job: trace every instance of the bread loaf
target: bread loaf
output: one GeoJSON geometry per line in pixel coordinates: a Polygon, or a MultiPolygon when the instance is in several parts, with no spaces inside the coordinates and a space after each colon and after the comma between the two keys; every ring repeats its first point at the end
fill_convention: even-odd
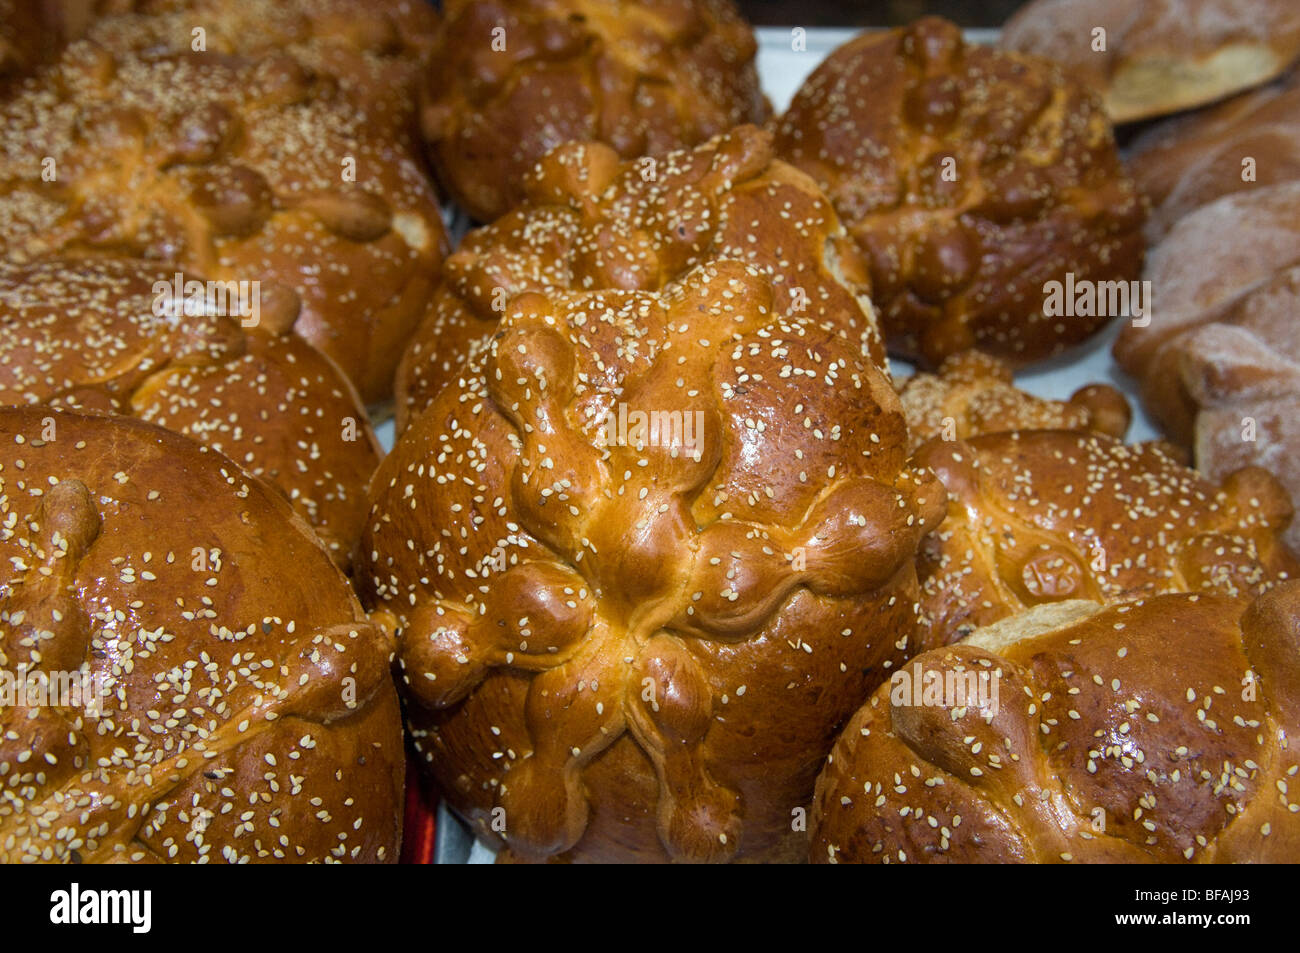
{"type": "Polygon", "coordinates": [[[1050,283],[1136,280],[1142,256],[1143,201],[1119,160],[1108,121],[1095,95],[1045,60],[966,43],[956,25],[928,17],[906,28],[863,34],[833,52],[808,78],[776,126],[776,153],[809,174],[823,188],[870,263],[872,294],[891,353],[933,368],[948,356],[974,347],[1018,365],[1043,358],[1090,337],[1111,315],[1100,313],[1056,314],[1046,303],[1050,283]]]}
{"type": "Polygon", "coordinates": [[[130,418],[81,415],[36,407],[0,409],[0,667],[15,693],[0,708],[0,856],[5,863],[207,862],[395,862],[400,840],[403,753],[397,699],[389,675],[390,644],[370,622],[309,528],[274,491],[224,457],[185,438],[130,418]]]}
{"type": "Polygon", "coordinates": [[[1294,863],[1300,860],[1300,803],[1291,799],[1300,762],[1294,744],[1300,725],[1300,582],[1292,581],[1252,601],[1242,596],[1171,594],[1108,607],[1082,601],[1041,606],[982,629],[959,644],[922,654],[908,668],[908,677],[882,686],[847,725],[817,784],[811,854],[813,861],[893,863],[1294,863]]]}
{"type": "Polygon", "coordinates": [[[1003,27],[1000,43],[1004,48],[1044,55],[1097,88],[1105,97],[1107,110],[1116,122],[1126,122],[1158,116],[1206,104],[1272,80],[1300,55],[1300,9],[1290,0],[1037,0],[1022,7],[1003,27]]]}
{"type": "Polygon", "coordinates": [[[762,122],[768,114],[755,69],[756,41],[731,0],[579,0],[448,0],[444,5],[444,24],[424,89],[423,128],[443,186],[474,218],[487,223],[508,211],[524,197],[524,178],[534,164],[553,148],[569,141],[600,141],[628,159],[690,147],[743,122],[762,122]]]}
{"type": "Polygon", "coordinates": [[[930,476],[907,469],[904,417],[884,374],[838,331],[776,307],[779,286],[768,272],[740,262],[723,260],[698,267],[660,291],[526,292],[513,297],[490,344],[403,434],[372,482],[372,510],[356,575],[364,602],[397,632],[412,743],[450,802],[486,838],[518,859],[705,861],[789,858],[807,850],[800,818],[833,733],[871,687],[913,651],[916,541],[942,510],[941,490],[930,476]]]}

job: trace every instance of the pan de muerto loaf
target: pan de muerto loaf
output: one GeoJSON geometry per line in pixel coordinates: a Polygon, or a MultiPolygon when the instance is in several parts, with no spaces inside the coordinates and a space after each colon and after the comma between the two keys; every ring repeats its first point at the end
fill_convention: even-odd
{"type": "Polygon", "coordinates": [[[871,688],[915,649],[915,546],[943,509],[942,490],[930,474],[907,469],[905,422],[887,378],[838,332],[779,311],[771,277],[739,262],[721,261],[695,270],[660,292],[526,293],[512,299],[491,345],[404,433],[372,482],[373,508],[357,571],[363,599],[396,630],[413,742],[450,801],[483,835],[521,859],[718,861],[795,856],[807,846],[801,818],[833,733],[871,688]]]}
{"type": "Polygon", "coordinates": [[[400,836],[403,753],[399,709],[389,672],[390,642],[365,617],[345,581],[307,526],[276,493],[224,457],[180,436],[130,418],[80,415],[41,408],[0,408],[0,689],[10,696],[0,708],[0,862],[395,862],[400,836]]]}
{"type": "Polygon", "coordinates": [[[811,857],[814,861],[896,863],[984,862],[1293,863],[1300,861],[1300,750],[1300,582],[1290,581],[1256,599],[1207,594],[1169,594],[1110,607],[1079,601],[1037,607],[980,630],[959,644],[925,653],[907,665],[910,676],[882,686],[847,725],[818,782],[811,857]]]}
{"type": "Polygon", "coordinates": [[[487,344],[508,298],[525,291],[574,290],[656,290],[697,265],[725,257],[745,261],[771,273],[777,311],[843,329],[878,364],[884,367],[884,351],[870,300],[867,267],[824,196],[809,178],[774,157],[768,133],[743,125],[692,150],[623,163],[610,147],[595,143],[566,145],[547,154],[528,181],[525,202],[497,222],[470,233],[447,261],[431,315],[417,332],[400,368],[397,387],[399,427],[457,378],[464,359],[487,344]]]}
{"type": "Polygon", "coordinates": [[[1003,47],[1046,57],[1103,94],[1109,115],[1117,122],[1129,122],[1199,106],[1264,83],[1280,74],[1300,53],[1300,7],[1292,0],[1037,0],[1022,7],[1006,24],[1000,38],[1003,47]]]}
{"type": "MultiPolygon", "coordinates": [[[[1113,349],[1118,362],[1137,379],[1145,406],[1172,440],[1194,451],[1196,467],[1217,479],[1243,466],[1260,465],[1276,473],[1294,500],[1300,500],[1300,470],[1294,462],[1300,451],[1300,338],[1296,333],[1296,317],[1300,310],[1300,244],[1296,239],[1296,223],[1300,218],[1300,181],[1234,193],[1183,217],[1151,255],[1147,272],[1157,304],[1148,327],[1125,327],[1113,349]]],[[[1288,544],[1300,552],[1300,526],[1292,525],[1287,534],[1288,544]]]]}
{"type": "Polygon", "coordinates": [[[756,40],[731,0],[526,0],[448,0],[443,4],[444,21],[425,87],[422,126],[443,185],[478,221],[492,221],[523,199],[523,178],[551,148],[570,141],[603,141],[623,157],[634,158],[696,144],[741,123],[764,121],[768,111],[755,71],[756,40]]]}
{"type": "Polygon", "coordinates": [[[806,81],[777,125],[776,152],[819,182],[871,263],[872,293],[891,352],[932,367],[950,355],[973,347],[1020,364],[1042,358],[1087,338],[1107,321],[1108,315],[1056,315],[1045,304],[1045,286],[1052,281],[1126,281],[1139,277],[1145,204],[1119,160],[1109,123],[1094,95],[1046,61],[966,43],[956,25],[928,17],[906,28],[864,34],[836,50],[806,81]]]}
{"type": "Polygon", "coordinates": [[[446,239],[438,205],[415,157],[383,136],[329,76],[313,73],[285,53],[248,59],[215,53],[139,53],[115,50],[85,39],[68,47],[56,64],[26,82],[0,108],[0,253],[17,262],[62,254],[106,254],[168,261],[209,280],[260,281],[263,314],[273,313],[337,362],[369,403],[389,396],[400,350],[425,313],[446,239]]]}
{"type": "Polygon", "coordinates": [[[1096,383],[1077,390],[1068,401],[1046,400],[1015,388],[1012,368],[1002,360],[976,351],[967,351],[946,359],[935,374],[919,373],[906,380],[898,390],[907,421],[910,446],[913,450],[931,438],[965,439],[987,433],[1035,429],[1095,431],[1122,439],[1132,418],[1128,402],[1116,388],[1096,383]]]}
{"type": "Polygon", "coordinates": [[[279,488],[322,538],[338,565],[346,567],[365,521],[367,484],[379,460],[379,447],[355,391],[334,364],[295,334],[272,332],[269,321],[244,331],[237,287],[220,299],[174,297],[174,275],[155,263],[105,258],[42,261],[28,265],[0,264],[0,405],[47,404],[67,409],[128,414],[185,434],[224,454],[279,488]]]}
{"type": "Polygon", "coordinates": [[[1287,79],[1233,99],[1216,107],[1172,118],[1153,127],[1134,142],[1129,151],[1127,166],[1154,207],[1145,231],[1151,244],[1155,244],[1185,215],[1225,195],[1300,180],[1300,71],[1295,71],[1287,79]]]}
{"type": "Polygon", "coordinates": [[[1228,477],[1220,486],[1169,458],[1157,444],[1128,446],[1104,435],[1054,431],[1028,431],[977,437],[964,441],[933,440],[915,453],[915,465],[929,467],[946,486],[949,497],[947,518],[923,543],[917,566],[921,580],[923,645],[931,647],[956,640],[973,630],[1038,604],[1081,599],[1112,603],[1167,592],[1221,591],[1230,594],[1255,594],[1281,579],[1300,578],[1300,567],[1281,539],[1293,513],[1285,491],[1268,472],[1250,467],[1228,477]]]}
{"type": "Polygon", "coordinates": [[[102,17],[86,32],[90,39],[115,50],[184,52],[193,48],[198,30],[207,52],[248,56],[284,51],[318,72],[337,78],[346,95],[367,113],[367,120],[416,147],[418,136],[416,120],[418,91],[433,47],[438,15],[428,0],[107,0],[105,12],[147,15],[102,17]]]}

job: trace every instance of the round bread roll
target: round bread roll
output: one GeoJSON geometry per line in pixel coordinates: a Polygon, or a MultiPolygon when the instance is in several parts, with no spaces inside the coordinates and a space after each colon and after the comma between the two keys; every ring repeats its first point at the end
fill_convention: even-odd
{"type": "Polygon", "coordinates": [[[618,289],[655,291],[697,265],[722,258],[741,259],[772,274],[776,309],[843,330],[878,366],[885,367],[884,350],[870,299],[867,267],[824,196],[805,175],[773,157],[770,135],[751,126],[741,126],[694,149],[623,163],[610,147],[597,143],[563,145],[546,156],[529,178],[523,203],[495,223],[470,233],[446,263],[431,314],[415,335],[398,372],[398,431],[444,388],[455,383],[465,359],[487,345],[508,298],[526,291],[618,289]]]}
{"type": "Polygon", "coordinates": [[[400,438],[372,482],[372,510],[356,577],[365,602],[397,632],[411,739],[452,805],[486,838],[524,860],[712,861],[790,858],[807,850],[801,818],[818,769],[837,728],[888,670],[910,655],[915,621],[915,546],[942,511],[942,491],[931,475],[907,469],[905,423],[889,381],[842,334],[776,308],[777,285],[761,270],[725,259],[696,269],[659,292],[525,293],[512,298],[492,343],[400,438]]]}
{"type": "Polygon", "coordinates": [[[195,32],[202,30],[201,41],[207,51],[250,56],[286,51],[313,70],[336,77],[348,98],[367,114],[367,121],[417,148],[416,99],[432,51],[437,23],[435,8],[425,0],[100,0],[105,12],[148,14],[144,16],[110,16],[99,20],[87,31],[91,39],[113,50],[186,52],[199,42],[195,32]]]}
{"type": "Polygon", "coordinates": [[[275,492],[218,454],[169,431],[130,419],[57,412],[46,408],[0,408],[0,691],[13,693],[0,708],[0,862],[394,862],[398,856],[404,759],[397,699],[389,674],[390,642],[364,616],[348,586],[308,527],[275,492]]]}
{"type": "Polygon", "coordinates": [[[322,538],[335,561],[346,569],[365,520],[367,483],[378,464],[380,448],[354,389],[332,362],[299,337],[264,326],[244,330],[234,294],[222,300],[175,300],[172,274],[152,263],[104,258],[43,261],[28,265],[0,264],[0,405],[46,404],[67,409],[132,415],[187,435],[237,461],[243,468],[277,486],[322,538]]]}
{"type": "Polygon", "coordinates": [[[285,53],[248,59],[214,53],[122,52],[88,40],[70,45],[55,65],[27,82],[0,107],[0,252],[18,263],[61,254],[107,254],[175,262],[185,272],[215,280],[260,281],[264,310],[297,308],[280,316],[345,370],[367,403],[388,397],[401,348],[426,311],[446,241],[438,204],[414,156],[381,134],[329,76],[313,73],[285,53]]]}
{"type": "Polygon", "coordinates": [[[1144,203],[1119,161],[1110,126],[1094,95],[1046,61],[965,43],[956,25],[928,17],[904,29],[863,34],[835,51],[806,81],[777,125],[777,154],[809,173],[823,188],[870,262],[873,296],[891,353],[933,368],[948,356],[973,347],[1018,364],[1044,358],[1087,338],[1111,316],[1058,316],[1045,306],[1048,282],[1130,280],[1140,274],[1144,203]]]}
{"type": "Polygon", "coordinates": [[[1003,48],[1045,56],[1102,92],[1109,114],[1116,123],[1145,119],[1202,105],[1267,82],[1282,73],[1300,54],[1300,6],[1289,0],[1037,0],[1021,8],[1003,27],[1000,42],[1003,48]]]}
{"type": "Polygon", "coordinates": [[[1084,599],[1099,602],[1116,602],[1168,592],[1216,591],[1253,594],[1277,580],[1300,577],[1300,567],[1281,538],[1291,520],[1293,508],[1284,489],[1266,472],[1254,467],[1234,473],[1220,487],[1166,456],[1158,445],[1125,445],[1105,435],[1055,431],[1028,431],[980,436],[967,441],[931,441],[914,454],[914,465],[929,467],[946,486],[949,499],[946,520],[923,541],[917,564],[922,588],[922,643],[926,648],[953,642],[974,630],[1039,604],[1084,599]]]}
{"type": "Polygon", "coordinates": [[[1144,133],[1130,148],[1128,166],[1154,207],[1145,231],[1152,245],[1162,239],[1179,219],[1198,208],[1228,194],[1300,179],[1300,72],[1293,72],[1286,80],[1229,100],[1220,106],[1167,120],[1144,133]]]}
{"type": "Polygon", "coordinates": [[[445,0],[443,26],[425,87],[422,126],[443,186],[475,219],[487,223],[508,211],[524,197],[524,176],[551,148],[569,141],[601,141],[626,158],[660,154],[699,143],[738,124],[765,120],[768,110],[755,70],[756,40],[731,0],[517,0],[445,0]]]}
{"type": "Polygon", "coordinates": [[[1300,729],[1300,583],[1292,581],[1253,602],[1241,596],[1170,594],[1110,607],[1079,601],[1037,607],[976,632],[961,643],[922,654],[874,694],[846,727],[817,783],[810,856],[813,861],[895,863],[1300,863],[1300,794],[1292,801],[1300,760],[1293,743],[1300,729]]]}
{"type": "Polygon", "coordinates": [[[1095,384],[1078,389],[1068,401],[1046,400],[1015,388],[1012,368],[1003,361],[977,351],[967,351],[946,359],[935,374],[918,373],[906,380],[898,390],[906,419],[911,451],[932,438],[962,440],[983,434],[1020,430],[1049,429],[1093,431],[1123,439],[1131,420],[1131,410],[1123,394],[1109,385],[1095,384]]]}

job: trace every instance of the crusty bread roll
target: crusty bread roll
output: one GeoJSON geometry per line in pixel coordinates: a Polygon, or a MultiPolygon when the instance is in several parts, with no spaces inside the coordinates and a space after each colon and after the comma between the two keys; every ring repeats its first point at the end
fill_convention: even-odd
{"type": "Polygon", "coordinates": [[[909,679],[882,685],[846,727],[817,783],[810,859],[823,862],[926,863],[1300,862],[1300,793],[1294,790],[1300,763],[1295,744],[1300,723],[1300,584],[1292,580],[1252,602],[1241,596],[1171,594],[1110,607],[1084,602],[1044,605],[979,631],[961,643],[920,655],[907,668],[909,679]]]}
{"type": "Polygon", "coordinates": [[[415,157],[382,134],[328,76],[309,71],[286,53],[251,59],[212,53],[136,53],[85,40],[69,46],[55,65],[25,83],[0,109],[0,254],[19,262],[61,254],[111,254],[176,262],[181,270],[215,280],[260,280],[265,301],[298,302],[294,330],[340,364],[368,403],[386,398],[402,346],[425,313],[446,242],[439,207],[415,157]]]}
{"type": "Polygon", "coordinates": [[[574,0],[448,0],[443,4],[444,23],[428,77],[422,125],[443,185],[473,217],[486,223],[505,213],[524,197],[523,181],[530,168],[552,148],[569,141],[601,141],[626,158],[662,153],[701,142],[740,123],[763,121],[768,113],[755,70],[756,40],[731,0],[574,0]]]}
{"type": "Polygon", "coordinates": [[[1095,384],[1078,389],[1067,402],[1040,398],[1015,388],[1012,368],[1001,360],[978,351],[966,351],[945,360],[936,373],[917,373],[901,384],[899,394],[908,426],[909,446],[913,450],[932,438],[965,439],[983,434],[1018,430],[1047,429],[1094,431],[1122,439],[1131,421],[1131,410],[1123,394],[1109,385],[1095,384]]]}
{"type": "Polygon", "coordinates": [[[1045,304],[1048,282],[1130,280],[1140,273],[1144,203],[1119,161],[1109,124],[1094,94],[1046,61],[965,43],[956,25],[928,17],[906,28],[861,35],[838,49],[811,74],[777,125],[777,154],[809,173],[824,189],[870,262],[873,296],[890,351],[933,368],[949,355],[974,347],[1018,364],[1046,357],[1085,339],[1106,322],[1108,315],[1050,316],[1045,304]]]}
{"type": "Polygon", "coordinates": [[[1149,118],[1209,103],[1265,83],[1279,75],[1300,55],[1300,7],[1292,0],[1037,0],[1020,9],[1003,28],[1000,41],[1004,48],[1046,56],[1101,91],[1113,121],[1124,122],[1149,118]],[[1104,49],[1098,49],[1098,29],[1105,30],[1104,49]]]}
{"type": "Polygon", "coordinates": [[[0,706],[0,862],[394,862],[399,848],[403,754],[397,698],[389,676],[390,643],[364,616],[348,586],[308,527],[274,491],[220,455],[176,434],[129,418],[81,415],[38,407],[0,409],[0,669],[24,680],[15,704],[0,706]],[[85,674],[97,706],[68,686],[85,674]]]}
{"type": "Polygon", "coordinates": [[[1182,216],[1225,195],[1300,179],[1300,70],[1279,82],[1235,98],[1213,108],[1175,117],[1153,127],[1136,140],[1129,151],[1128,166],[1154,207],[1145,232],[1152,243],[1158,242],[1182,216]]]}
{"type": "Polygon", "coordinates": [[[275,485],[319,534],[339,566],[347,567],[365,519],[367,484],[379,461],[379,446],[354,389],[331,361],[297,336],[267,324],[244,331],[235,299],[188,302],[207,313],[188,314],[176,309],[172,291],[160,292],[156,286],[173,287],[174,273],[158,264],[106,258],[41,261],[27,266],[0,263],[0,405],[42,404],[85,411],[129,414],[185,434],[230,457],[247,470],[275,485]]]}
{"type": "Polygon", "coordinates": [[[597,143],[565,145],[548,154],[528,180],[524,203],[495,223],[470,233],[447,261],[431,314],[415,335],[398,372],[398,427],[427,404],[445,387],[455,383],[464,360],[487,344],[508,298],[525,291],[621,289],[656,290],[697,265],[725,257],[747,261],[773,275],[776,309],[841,329],[877,364],[884,367],[884,351],[873,311],[866,265],[827,201],[809,178],[773,156],[770,134],[743,125],[700,146],[656,158],[622,162],[610,147],[597,143]]]}
{"type": "Polygon", "coordinates": [[[512,297],[493,341],[404,433],[372,481],[372,509],[356,576],[364,601],[396,630],[412,741],[451,803],[486,838],[521,859],[717,861],[790,857],[807,849],[799,818],[834,732],[871,687],[913,650],[916,543],[942,510],[942,490],[928,473],[908,470],[904,418],[886,376],[838,331],[776,307],[779,286],[764,270],[723,259],[695,269],[661,291],[531,292],[512,297]]]}
{"type": "Polygon", "coordinates": [[[1279,579],[1300,578],[1300,567],[1281,539],[1292,518],[1292,505],[1281,485],[1267,472],[1253,467],[1229,476],[1220,487],[1166,456],[1158,445],[1127,446],[1105,435],[1055,431],[1028,431],[981,436],[965,441],[930,441],[915,454],[914,463],[931,468],[948,489],[947,519],[923,542],[917,564],[922,587],[922,642],[927,648],[951,642],[976,629],[1039,604],[1081,599],[1112,602],[1168,592],[1222,591],[1231,594],[1256,592],[1279,579]]]}

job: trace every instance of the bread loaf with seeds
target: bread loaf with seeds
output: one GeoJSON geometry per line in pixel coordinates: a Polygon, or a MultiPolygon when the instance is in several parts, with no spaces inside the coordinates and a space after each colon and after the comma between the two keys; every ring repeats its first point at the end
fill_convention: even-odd
{"type": "Polygon", "coordinates": [[[269,324],[245,329],[237,288],[212,300],[175,298],[173,274],[153,263],[107,258],[46,260],[28,265],[0,264],[0,405],[47,405],[66,409],[131,415],[187,435],[224,454],[277,487],[322,538],[336,563],[347,568],[364,522],[366,489],[381,450],[354,389],[334,364],[305,341],[287,331],[272,333],[269,324]]]}
{"type": "Polygon", "coordinates": [[[264,315],[271,313],[326,353],[348,374],[367,403],[387,398],[401,348],[424,315],[446,243],[439,207],[417,160],[339,88],[339,82],[284,53],[240,58],[212,52],[139,52],[85,39],[69,47],[54,65],[23,84],[0,108],[0,255],[20,263],[61,255],[101,254],[162,260],[204,279],[261,282],[264,315]]]}
{"type": "Polygon", "coordinates": [[[1107,322],[1107,315],[1049,316],[1044,293],[1048,281],[1130,281],[1140,274],[1145,204],[1119,159],[1110,125],[1095,95],[1047,61],[966,43],[955,24],[927,17],[905,28],[863,34],[833,52],[809,77],[776,125],[776,153],[809,174],[824,190],[870,263],[873,297],[890,352],[933,368],[948,356],[974,347],[1018,365],[1049,356],[1085,339],[1107,322]]]}
{"type": "Polygon", "coordinates": [[[969,351],[947,358],[934,374],[921,372],[903,381],[899,393],[908,424],[909,444],[913,451],[931,438],[965,439],[987,433],[1040,429],[1094,431],[1122,439],[1131,421],[1131,410],[1123,394],[1109,385],[1091,384],[1077,390],[1067,402],[1041,398],[1014,387],[1013,371],[1007,363],[983,352],[969,351]]]}
{"type": "Polygon", "coordinates": [[[810,857],[815,862],[914,863],[1293,863],[1300,861],[1300,700],[1300,582],[1290,581],[1252,601],[1244,595],[1172,594],[1106,607],[1083,600],[1038,606],[977,631],[961,643],[922,654],[908,666],[911,680],[882,685],[845,728],[818,780],[810,857]]]}
{"type": "Polygon", "coordinates": [[[1212,591],[1251,596],[1280,581],[1300,578],[1300,566],[1283,541],[1294,510],[1285,490],[1269,472],[1249,467],[1229,476],[1219,485],[1169,458],[1159,444],[1126,445],[1104,435],[1056,431],[1025,431],[981,436],[964,441],[932,440],[915,453],[915,465],[931,468],[948,490],[948,508],[944,523],[924,540],[918,557],[924,646],[933,647],[958,640],[973,630],[1039,605],[1080,599],[1109,603],[1163,593],[1212,591]]]}
{"type": "Polygon", "coordinates": [[[223,456],[184,437],[133,419],[28,408],[0,408],[0,668],[13,691],[0,710],[0,858],[3,862],[126,863],[396,862],[399,847],[404,763],[397,697],[389,675],[390,641],[366,619],[349,587],[308,527],[276,492],[223,456]]]}
{"type": "Polygon", "coordinates": [[[698,267],[660,290],[524,292],[512,298],[490,343],[404,432],[372,481],[372,508],[355,575],[365,603],[397,633],[411,741],[452,805],[486,838],[521,860],[713,861],[791,858],[807,849],[802,822],[814,777],[838,725],[914,647],[916,544],[942,511],[941,489],[929,474],[907,468],[905,421],[887,377],[840,331],[777,306],[781,287],[765,269],[724,258],[698,267]]]}
{"type": "Polygon", "coordinates": [[[784,315],[803,316],[846,333],[874,363],[884,367],[884,351],[875,320],[866,265],[825,198],[807,176],[775,158],[769,134],[752,126],[741,126],[698,147],[658,157],[623,162],[611,147],[596,143],[563,145],[544,157],[528,181],[525,200],[515,210],[490,225],[470,233],[448,259],[431,314],[413,338],[398,374],[398,429],[459,377],[461,363],[487,344],[509,298],[526,291],[575,290],[655,290],[679,278],[691,268],[723,257],[746,261],[773,275],[774,305],[784,315]]]}
{"type": "Polygon", "coordinates": [[[757,41],[731,0],[513,0],[450,0],[443,4],[444,21],[423,93],[422,126],[443,186],[477,220],[488,223],[508,211],[524,197],[524,180],[533,165],[553,148],[569,141],[599,141],[629,160],[695,145],[736,125],[765,120],[768,112],[755,69],[757,41]]]}

